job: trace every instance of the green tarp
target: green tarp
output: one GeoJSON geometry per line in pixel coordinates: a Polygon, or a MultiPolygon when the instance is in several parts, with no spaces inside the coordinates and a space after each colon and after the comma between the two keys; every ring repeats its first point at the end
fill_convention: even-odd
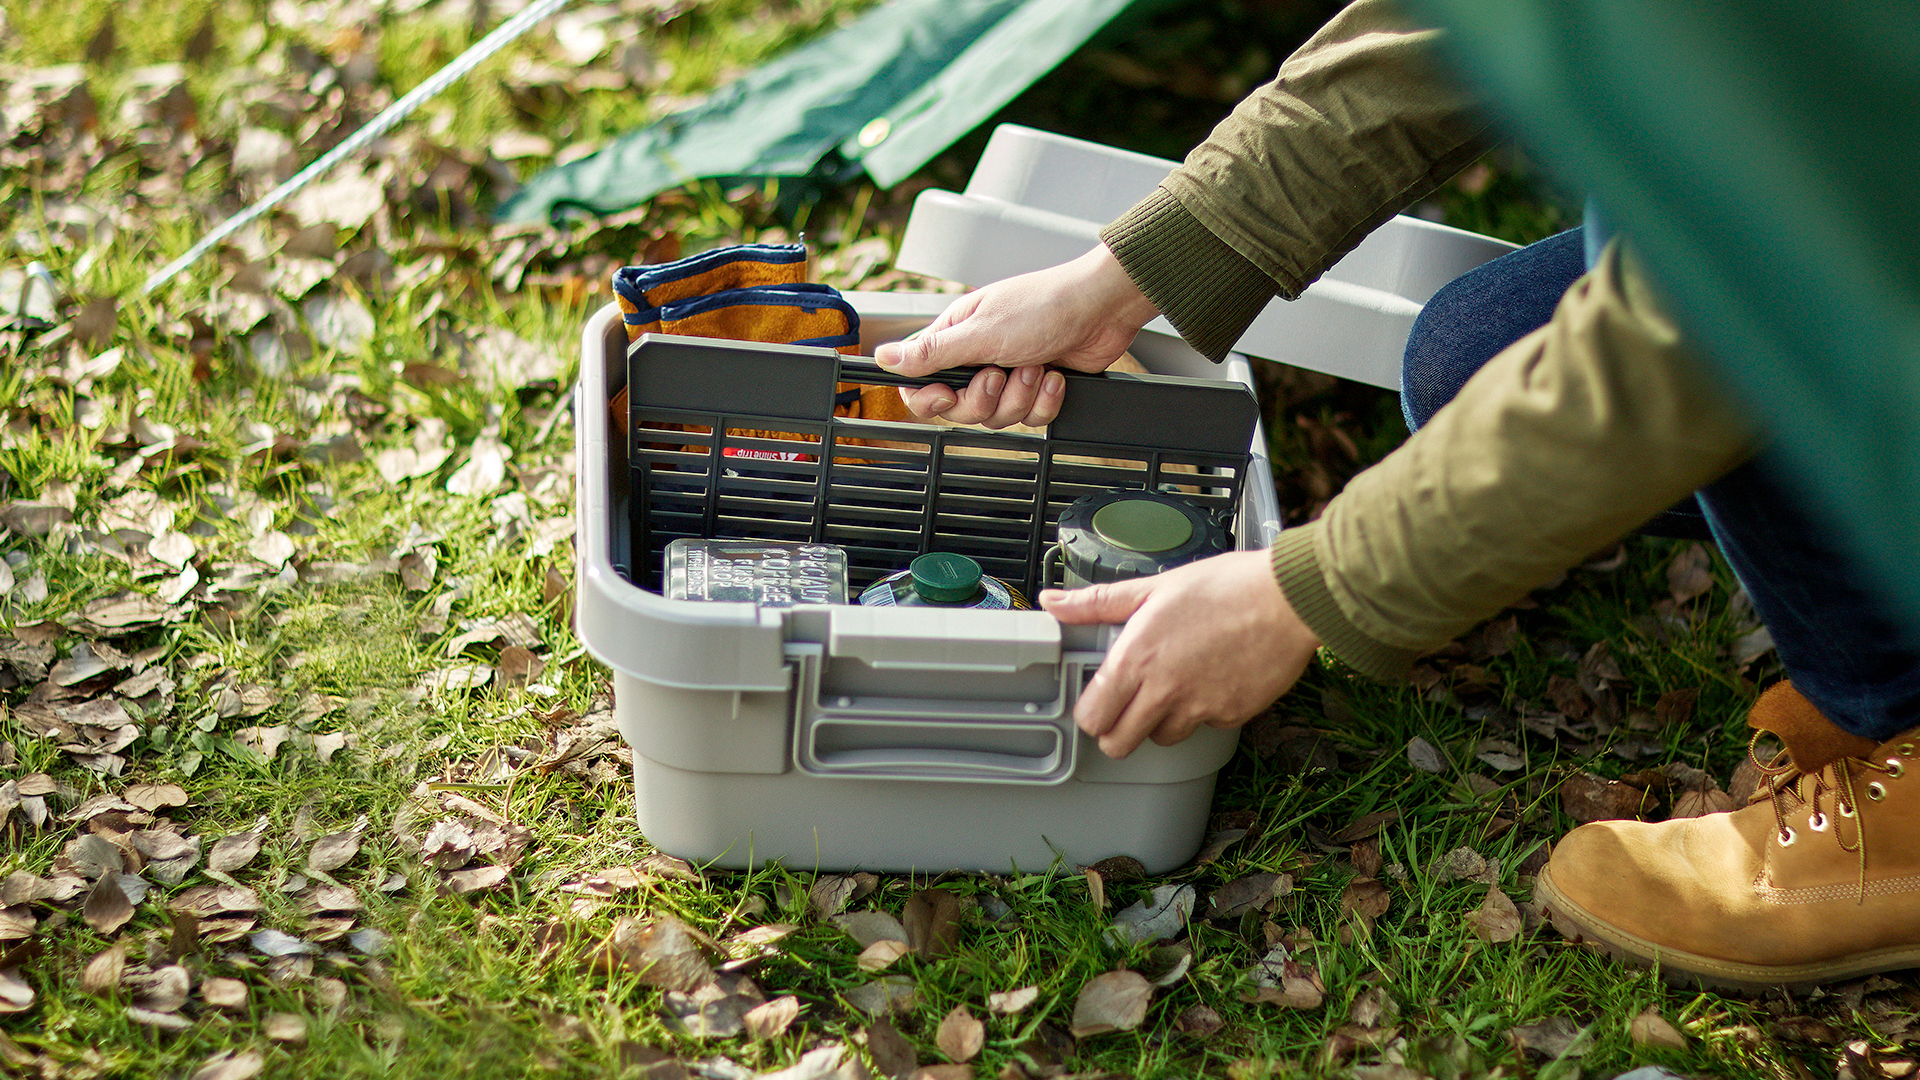
{"type": "Polygon", "coordinates": [[[1920,231],[1913,211],[1920,174],[1920,16],[1911,0],[1725,0],[1418,0],[1453,31],[1468,78],[1495,97],[1525,140],[1565,178],[1588,187],[1613,223],[1639,246],[1672,302],[1728,381],[1757,411],[1818,512],[1840,523],[1843,536],[1903,604],[1908,623],[1920,633],[1920,231]]]}
{"type": "Polygon", "coordinates": [[[542,222],[576,212],[608,213],[626,210],[669,188],[698,178],[836,176],[863,169],[881,187],[894,185],[1000,109],[1138,0],[890,0],[849,25],[788,53],[721,89],[701,105],[624,136],[588,157],[537,175],[500,208],[505,221],[542,222]]]}

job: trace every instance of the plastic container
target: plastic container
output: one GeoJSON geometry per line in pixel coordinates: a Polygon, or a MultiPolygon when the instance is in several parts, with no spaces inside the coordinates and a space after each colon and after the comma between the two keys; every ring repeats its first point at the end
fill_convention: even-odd
{"type": "MultiPolygon", "coordinates": [[[[1124,761],[1110,760],[1072,726],[1072,706],[1116,628],[1063,626],[1044,612],[674,601],[658,594],[661,555],[672,540],[701,533],[829,543],[846,549],[855,590],[904,565],[920,549],[962,550],[994,575],[1031,590],[1060,511],[1081,495],[1118,486],[1155,486],[1165,468],[1212,508],[1230,512],[1241,547],[1263,547],[1279,532],[1279,517],[1245,359],[1215,366],[1169,336],[1144,333],[1132,351],[1149,370],[1210,380],[1075,376],[1048,439],[932,426],[827,420],[833,385],[855,363],[827,350],[665,337],[647,339],[636,353],[632,447],[611,436],[605,403],[628,376],[628,347],[617,309],[605,307],[585,327],[578,403],[578,631],[588,649],[614,669],[616,718],[634,753],[637,820],[659,849],[702,863],[739,868],[777,859],[798,869],[1041,870],[1130,854],[1156,873],[1182,865],[1201,843],[1216,774],[1234,750],[1238,733],[1205,727],[1176,747],[1145,746],[1124,761]],[[788,428],[815,440],[795,462],[727,459],[710,430],[788,428]],[[846,445],[844,436],[892,445],[846,445]]],[[[924,326],[952,297],[910,293],[856,294],[865,351],[924,326]]]]}
{"type": "MultiPolygon", "coordinates": [[[[997,126],[963,193],[931,189],[918,195],[895,264],[901,269],[978,286],[1071,260],[1097,244],[1100,228],[1152,192],[1177,163],[1017,125],[997,126]]],[[[1401,354],[1414,320],[1434,291],[1473,267],[1516,248],[1514,244],[1401,214],[1377,227],[1293,301],[1273,300],[1234,346],[1244,356],[1276,361],[1398,390],[1401,354]]],[[[1172,333],[1163,319],[1150,328],[1172,333]]]]}

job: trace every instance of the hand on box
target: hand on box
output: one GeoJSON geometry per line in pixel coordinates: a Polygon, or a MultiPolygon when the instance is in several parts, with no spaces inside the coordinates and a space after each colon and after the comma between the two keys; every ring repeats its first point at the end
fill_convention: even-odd
{"type": "Polygon", "coordinates": [[[1140,328],[1158,313],[1103,244],[1073,262],[998,282],[959,298],[924,330],[906,341],[881,345],[875,359],[888,369],[916,377],[952,368],[974,366],[983,368],[961,392],[939,384],[900,391],[907,407],[917,416],[999,429],[1017,424],[1044,426],[1057,416],[1064,393],[1064,377],[1043,369],[1050,364],[1078,371],[1101,372],[1123,354],[1140,328]]]}
{"type": "Polygon", "coordinates": [[[1147,738],[1163,746],[1183,741],[1197,726],[1236,727],[1255,716],[1292,687],[1321,643],[1291,608],[1274,578],[1267,550],[1230,552],[1152,576],[1073,590],[1045,590],[1039,597],[1041,606],[1065,623],[1127,623],[1074,709],[1076,722],[1112,758],[1126,757],[1147,738]]]}

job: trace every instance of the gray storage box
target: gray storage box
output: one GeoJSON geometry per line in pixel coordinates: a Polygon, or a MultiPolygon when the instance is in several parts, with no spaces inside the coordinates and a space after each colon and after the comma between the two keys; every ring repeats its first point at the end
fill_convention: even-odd
{"type": "MultiPolygon", "coordinates": [[[[1266,546],[1280,525],[1245,358],[1213,366],[1170,335],[1143,333],[1132,351],[1150,371],[1214,381],[1209,386],[1137,377],[1076,377],[1048,439],[936,427],[825,420],[844,360],[829,350],[654,336],[636,346],[629,440],[612,436],[606,402],[628,378],[629,349],[619,311],[609,304],[585,327],[578,399],[578,631],[588,649],[614,669],[616,717],[634,752],[637,816],[644,835],[661,850],[703,863],[743,869],[775,858],[796,869],[1035,870],[1131,854],[1156,873],[1182,865],[1201,843],[1216,773],[1232,753],[1238,733],[1204,727],[1176,747],[1146,745],[1123,762],[1108,759],[1072,725],[1072,706],[1116,628],[1063,626],[1042,612],[806,605],[782,608],[666,599],[659,594],[660,554],[673,538],[704,535],[835,543],[848,548],[855,590],[931,546],[970,553],[994,575],[1033,589],[1058,510],[1091,489],[1169,483],[1232,518],[1242,548],[1266,546]],[[779,429],[813,440],[811,446],[713,436],[712,430],[779,429]],[[721,445],[808,451],[797,462],[725,457],[721,445]],[[881,439],[889,445],[845,445],[845,438],[881,439]]],[[[953,297],[904,293],[853,294],[866,352],[926,325],[953,297]]]]}

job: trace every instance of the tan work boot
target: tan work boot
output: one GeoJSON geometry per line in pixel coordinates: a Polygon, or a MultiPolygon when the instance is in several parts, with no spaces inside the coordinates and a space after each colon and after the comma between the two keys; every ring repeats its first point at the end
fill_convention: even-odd
{"type": "Polygon", "coordinates": [[[1756,701],[1748,724],[1778,736],[1787,748],[1772,763],[1762,763],[1763,785],[1746,807],[1734,811],[1666,822],[1604,821],[1581,826],[1562,840],[1537,878],[1535,896],[1562,935],[1635,963],[1658,963],[1671,978],[1748,992],[1776,986],[1802,987],[1920,965],[1920,774],[1909,775],[1920,747],[1920,727],[1880,744],[1839,730],[1791,686],[1780,683],[1756,701]]]}

